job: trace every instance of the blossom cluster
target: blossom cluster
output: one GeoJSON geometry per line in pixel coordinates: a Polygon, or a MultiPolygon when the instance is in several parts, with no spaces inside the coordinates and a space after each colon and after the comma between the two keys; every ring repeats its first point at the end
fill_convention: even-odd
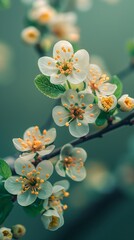
{"type": "MultiPolygon", "coordinates": [[[[26,130],[23,138],[14,138],[13,143],[17,150],[21,152],[20,156],[14,161],[14,165],[15,175],[9,177],[5,180],[4,185],[5,188],[11,195],[16,197],[18,204],[25,208],[31,205],[36,206],[33,204],[41,205],[41,209],[39,210],[39,214],[41,214],[41,218],[46,229],[53,231],[59,228],[63,225],[64,221],[63,215],[64,211],[69,207],[61,201],[63,201],[65,196],[65,198],[69,196],[69,192],[67,192],[70,183],[66,180],[62,180],[53,184],[53,185],[48,181],[53,173],[54,169],[53,165],[53,161],[49,160],[44,160],[43,162],[42,156],[45,156],[49,154],[53,151],[54,147],[53,143],[56,137],[56,130],[52,127],[49,131],[45,130],[41,133],[38,126],[34,126],[26,130]]],[[[84,149],[80,148],[73,148],[71,144],[66,144],[61,150],[58,160],[56,164],[55,169],[58,174],[63,177],[67,176],[75,181],[81,181],[85,179],[86,175],[86,171],[84,165],[85,160],[86,162],[87,155],[84,149]]]]}
{"type": "MultiPolygon", "coordinates": [[[[112,77],[102,72],[101,68],[97,65],[90,63],[90,57],[88,52],[84,48],[75,52],[70,42],[63,40],[55,44],[53,50],[53,57],[44,56],[39,59],[38,64],[40,70],[42,74],[38,75],[35,80],[35,84],[40,91],[47,96],[52,98],[61,100],[61,105],[55,106],[52,111],[52,115],[55,123],[60,127],[64,126],[68,127],[71,135],[77,138],[86,137],[90,130],[91,125],[104,127],[109,124],[113,124],[120,119],[116,116],[119,111],[128,112],[134,110],[134,99],[127,94],[122,94],[122,84],[117,76],[112,77]]],[[[15,147],[20,153],[19,157],[14,162],[14,168],[12,164],[13,175],[7,166],[6,161],[0,160],[3,167],[2,174],[0,171],[0,179],[7,194],[11,201],[12,208],[12,201],[17,200],[18,204],[29,211],[31,206],[39,214],[46,229],[54,231],[60,228],[64,223],[64,212],[69,206],[65,203],[64,205],[64,198],[69,197],[69,184],[68,180],[62,180],[55,183],[51,182],[51,177],[54,171],[61,177],[65,178],[67,177],[76,182],[83,181],[87,175],[85,166],[85,162],[87,158],[87,153],[82,147],[75,147],[69,143],[64,145],[58,153],[54,153],[55,146],[54,143],[57,135],[55,127],[41,132],[38,126],[34,126],[27,129],[24,133],[23,138],[14,138],[13,143],[15,147]],[[56,156],[56,160],[51,157],[56,156]]],[[[12,232],[8,231],[10,238],[12,240],[12,232]]],[[[4,230],[1,234],[2,237],[4,230]]]]}
{"type": "Polygon", "coordinates": [[[26,18],[27,20],[27,25],[23,30],[21,34],[22,39],[27,43],[33,45],[38,44],[42,50],[47,52],[50,49],[54,42],[61,39],[66,39],[72,42],[78,42],[79,38],[79,30],[76,24],[77,20],[77,15],[73,12],[60,12],[55,9],[48,1],[44,0],[40,0],[36,1],[31,1],[31,5],[30,3],[26,18]]]}
{"type": "MultiPolygon", "coordinates": [[[[72,136],[77,137],[83,137],[89,133],[89,125],[92,124],[98,125],[98,121],[99,123],[103,118],[104,122],[108,121],[111,116],[115,121],[115,116],[119,110],[126,112],[128,112],[134,109],[134,99],[127,94],[122,95],[122,85],[120,81],[117,76],[111,77],[107,76],[107,74],[103,73],[101,69],[98,65],[91,64],[89,55],[87,51],[83,49],[74,52],[73,47],[70,42],[62,40],[58,42],[54,45],[53,52],[53,58],[45,56],[40,58],[38,62],[39,69],[44,76],[49,76],[49,80],[52,87],[56,86],[60,86],[64,87],[64,93],[60,96],[61,100],[61,105],[55,106],[52,112],[53,118],[55,123],[59,126],[65,126],[69,127],[69,131],[72,136]]],[[[41,91],[39,84],[40,79],[39,78],[37,86],[41,91]]],[[[43,93],[45,94],[45,90],[43,93]]]]}

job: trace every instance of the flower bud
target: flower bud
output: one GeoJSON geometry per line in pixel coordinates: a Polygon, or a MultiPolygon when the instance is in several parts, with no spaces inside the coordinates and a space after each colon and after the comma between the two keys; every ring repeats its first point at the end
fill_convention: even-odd
{"type": "Polygon", "coordinates": [[[23,30],[21,33],[21,37],[23,41],[27,43],[32,45],[37,43],[38,42],[40,37],[40,33],[38,29],[32,26],[30,26],[24,29],[23,30]]]}
{"type": "Polygon", "coordinates": [[[12,226],[12,229],[13,237],[16,239],[20,238],[25,235],[26,231],[26,229],[23,225],[19,224],[12,226]]]}
{"type": "Polygon", "coordinates": [[[4,227],[3,226],[0,230],[1,235],[0,236],[0,240],[12,240],[13,235],[12,234],[11,229],[4,227]],[[3,236],[2,237],[2,235],[3,235],[3,236]]]}
{"type": "Polygon", "coordinates": [[[125,111],[123,112],[128,112],[134,109],[134,98],[129,97],[129,95],[127,94],[126,94],[122,95],[122,96],[118,101],[119,106],[120,104],[120,110],[125,111]]]}

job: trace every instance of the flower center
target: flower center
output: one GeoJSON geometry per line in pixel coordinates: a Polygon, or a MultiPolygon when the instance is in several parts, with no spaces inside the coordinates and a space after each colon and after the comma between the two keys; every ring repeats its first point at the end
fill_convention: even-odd
{"type": "MultiPolygon", "coordinates": [[[[29,190],[31,191],[31,195],[32,194],[38,195],[40,190],[41,190],[41,186],[43,182],[44,184],[44,179],[42,179],[39,177],[40,173],[41,169],[42,170],[40,166],[37,170],[35,169],[34,168],[31,172],[30,170],[27,174],[25,170],[26,166],[24,165],[22,168],[22,174],[24,174],[27,176],[25,177],[20,176],[20,178],[16,179],[16,182],[20,182],[22,184],[22,188],[21,193],[23,193],[29,190]]],[[[31,164],[29,164],[28,167],[31,168],[31,164]]],[[[48,179],[49,175],[48,177],[49,174],[47,174],[46,176],[48,179]]]]}
{"type": "Polygon", "coordinates": [[[82,108],[78,106],[74,105],[71,104],[69,109],[70,111],[71,118],[76,119],[76,118],[80,120],[83,120],[84,116],[83,118],[83,114],[85,113],[85,110],[82,108]]]}
{"type": "Polygon", "coordinates": [[[66,168],[70,168],[71,166],[75,166],[76,157],[75,159],[75,157],[67,156],[69,157],[65,157],[64,160],[64,164],[66,168]]]}
{"type": "Polygon", "coordinates": [[[2,232],[5,237],[12,237],[12,235],[9,231],[5,230],[2,232]]]}
{"type": "Polygon", "coordinates": [[[128,97],[127,96],[124,102],[127,106],[130,110],[131,109],[134,108],[134,104],[130,98],[128,97]]]}
{"type": "Polygon", "coordinates": [[[31,39],[35,39],[37,36],[38,35],[34,32],[32,31],[28,33],[28,37],[31,39]]]}
{"type": "Polygon", "coordinates": [[[88,82],[89,88],[90,86],[93,91],[98,91],[98,88],[104,83],[108,81],[109,81],[109,77],[105,74],[104,74],[99,77],[100,76],[96,73],[93,74],[92,72],[92,79],[88,82]]]}
{"type": "Polygon", "coordinates": [[[55,216],[52,216],[52,219],[50,223],[48,228],[51,229],[54,227],[57,227],[59,223],[59,218],[55,216]]]}
{"type": "MultiPolygon", "coordinates": [[[[43,139],[43,136],[42,135],[38,135],[38,138],[33,134],[29,131],[26,132],[28,133],[26,133],[28,137],[26,140],[24,140],[20,138],[18,138],[18,140],[21,145],[23,150],[25,151],[25,149],[30,148],[31,151],[34,152],[39,151],[45,149],[45,144],[44,146],[41,140],[43,139]]],[[[39,128],[36,125],[34,128],[35,131],[38,131],[39,128]]],[[[49,140],[51,139],[47,139],[45,141],[49,140]]]]}
{"type": "Polygon", "coordinates": [[[70,193],[69,195],[69,192],[64,191],[66,190],[62,190],[58,192],[57,195],[52,194],[49,198],[49,205],[52,207],[56,207],[59,213],[60,213],[64,212],[62,211],[67,209],[67,205],[62,205],[61,203],[61,199],[62,201],[64,197],[69,197],[70,193]]]}
{"type": "Polygon", "coordinates": [[[45,12],[41,14],[38,19],[40,22],[44,23],[48,22],[51,18],[51,13],[49,12],[45,12]]]}
{"type": "Polygon", "coordinates": [[[110,96],[106,97],[101,97],[101,103],[103,107],[105,110],[105,111],[109,111],[109,110],[112,106],[114,102],[113,98],[110,96]]]}
{"type": "Polygon", "coordinates": [[[56,65],[56,66],[58,69],[58,74],[63,74],[67,76],[72,73],[73,69],[73,63],[70,61],[65,61],[61,63],[58,62],[56,65]]]}

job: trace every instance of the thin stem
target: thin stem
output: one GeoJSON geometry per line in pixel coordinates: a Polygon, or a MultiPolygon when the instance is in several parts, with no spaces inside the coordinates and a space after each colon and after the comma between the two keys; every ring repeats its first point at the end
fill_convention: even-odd
{"type": "Polygon", "coordinates": [[[120,79],[124,79],[125,78],[133,72],[134,72],[134,64],[131,64],[124,69],[116,74],[120,79]]]}
{"type": "MultiPolygon", "coordinates": [[[[82,137],[70,142],[71,145],[74,146],[78,145],[87,141],[88,141],[98,138],[102,138],[103,136],[104,135],[109,132],[114,131],[116,129],[120,128],[124,126],[130,126],[134,125],[134,112],[132,113],[125,118],[123,119],[119,122],[115,124],[108,125],[107,127],[103,129],[98,132],[96,132],[92,134],[87,134],[86,136],[82,137]]],[[[42,159],[43,160],[47,160],[56,156],[60,154],[61,148],[57,148],[57,149],[48,155],[47,156],[43,156],[42,159]]]]}
{"type": "Polygon", "coordinates": [[[71,89],[71,86],[68,80],[66,82],[69,89],[71,89]]]}

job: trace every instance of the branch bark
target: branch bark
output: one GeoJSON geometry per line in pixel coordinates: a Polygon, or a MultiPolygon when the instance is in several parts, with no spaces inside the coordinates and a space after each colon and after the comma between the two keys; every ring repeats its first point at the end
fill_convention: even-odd
{"type": "MultiPolygon", "coordinates": [[[[85,142],[88,141],[98,138],[102,138],[106,133],[113,131],[124,126],[130,126],[134,125],[134,112],[133,112],[126,117],[117,123],[115,124],[111,124],[99,131],[92,134],[89,133],[89,134],[85,136],[72,141],[69,143],[73,146],[75,146],[85,142]]],[[[60,154],[61,148],[62,147],[55,149],[53,152],[48,155],[42,157],[42,160],[48,160],[60,154]]]]}

